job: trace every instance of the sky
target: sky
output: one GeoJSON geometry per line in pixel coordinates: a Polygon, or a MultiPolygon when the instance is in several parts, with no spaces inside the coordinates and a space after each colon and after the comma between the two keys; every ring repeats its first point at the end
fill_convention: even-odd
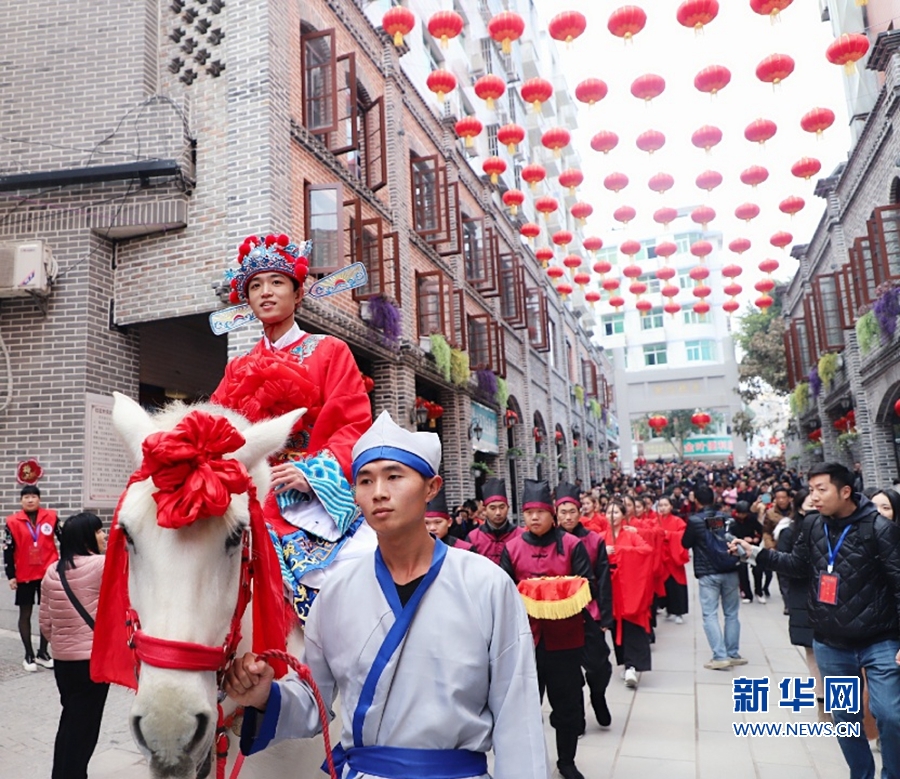
{"type": "Polygon", "coordinates": [[[829,63],[824,52],[833,39],[830,22],[822,22],[815,0],[797,0],[773,21],[752,11],[748,0],[720,0],[719,16],[699,33],[678,24],[675,13],[682,0],[643,0],[648,19],[645,28],[627,43],[607,31],[608,16],[622,4],[608,0],[535,0],[545,24],[562,10],[578,10],[587,17],[587,31],[567,47],[559,43],[560,59],[571,93],[585,77],[601,78],[609,87],[608,97],[591,107],[579,104],[579,119],[573,138],[586,179],[578,194],[595,208],[585,233],[599,235],[607,246],[665,233],[651,218],[659,207],[711,206],[717,213],[708,229],[723,233],[725,246],[736,237],[750,238],[752,249],[739,258],[729,252],[724,261],[736,260],[744,267],[742,305],[758,297],[751,285],[763,275],[755,267],[769,256],[781,262],[775,279],[789,281],[798,267],[787,250],[770,246],[769,237],[778,230],[792,233],[795,245],[809,243],[824,209],[824,201],[813,194],[817,179],[829,175],[847,156],[851,146],[843,68],[829,63]],[[754,73],[759,62],[775,53],[788,55],[795,60],[795,71],[777,86],[759,81],[754,73]],[[715,63],[731,70],[731,83],[715,96],[699,92],[692,83],[699,70],[715,63]],[[666,90],[648,104],[629,93],[635,77],[652,72],[665,78],[666,90]],[[818,106],[831,108],[838,118],[820,138],[801,129],[800,117],[818,106]],[[745,140],[744,127],[760,117],[776,122],[777,134],[763,146],[745,140]],[[705,123],[722,129],[723,141],[708,153],[691,145],[691,134],[705,123]],[[635,138],[649,128],[663,132],[666,146],[650,155],[635,148],[635,138]],[[606,156],[590,149],[590,138],[603,128],[619,135],[619,145],[606,156]],[[821,172],[808,181],[791,175],[791,165],[804,156],[817,158],[822,164],[821,172]],[[768,168],[769,179],[754,189],[740,181],[740,173],[754,164],[768,168]],[[695,186],[696,175],[709,169],[722,173],[724,183],[709,194],[695,186]],[[650,191],[646,182],[659,171],[673,175],[676,185],[663,195],[650,191]],[[615,170],[627,174],[629,185],[617,194],[603,188],[603,178],[615,170]],[[792,217],[779,212],[778,203],[793,194],[807,201],[804,209],[792,217]],[[749,224],[733,216],[735,207],[748,201],[760,206],[760,215],[749,224]],[[635,207],[638,216],[624,228],[611,217],[620,204],[635,207]]]}

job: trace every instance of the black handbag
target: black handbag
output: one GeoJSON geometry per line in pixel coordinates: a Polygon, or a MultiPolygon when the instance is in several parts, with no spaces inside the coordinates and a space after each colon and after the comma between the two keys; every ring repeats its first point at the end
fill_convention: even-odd
{"type": "Polygon", "coordinates": [[[76,610],[84,620],[92,631],[94,630],[95,622],[88,612],[74,594],[66,578],[64,568],[60,566],[59,571],[61,583],[70,601],[76,610]]]}

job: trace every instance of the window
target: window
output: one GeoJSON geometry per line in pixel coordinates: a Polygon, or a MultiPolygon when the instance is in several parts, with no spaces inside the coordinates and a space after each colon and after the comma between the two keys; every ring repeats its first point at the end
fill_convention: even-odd
{"type": "Polygon", "coordinates": [[[467,341],[470,365],[470,369],[474,371],[486,369],[492,365],[492,350],[491,323],[489,314],[467,315],[467,341]]]}
{"type": "Polygon", "coordinates": [[[643,345],[644,366],[658,366],[667,364],[667,345],[663,343],[643,345]]]}
{"type": "Polygon", "coordinates": [[[868,221],[870,241],[874,249],[876,264],[876,277],[879,283],[900,278],[900,207],[893,205],[876,208],[873,217],[868,221]]]}
{"type": "Polygon", "coordinates": [[[306,233],[313,243],[309,266],[310,273],[321,274],[333,272],[344,265],[343,230],[344,230],[342,189],[340,184],[306,185],[306,233]]]}
{"type": "Polygon", "coordinates": [[[411,175],[413,218],[413,229],[440,253],[446,255],[459,253],[462,240],[461,214],[459,206],[458,182],[448,183],[446,167],[440,165],[438,154],[425,157],[411,156],[411,175]]]}
{"type": "Polygon", "coordinates": [[[690,269],[683,269],[678,271],[677,279],[678,285],[681,290],[692,289],[695,285],[694,281],[690,276],[690,269]]]}
{"type": "Polygon", "coordinates": [[[315,134],[329,133],[337,131],[338,100],[337,83],[337,65],[334,29],[304,34],[301,39],[301,65],[303,73],[303,124],[311,132],[315,134]]]}
{"type": "Polygon", "coordinates": [[[850,253],[851,258],[854,268],[855,283],[857,287],[858,305],[874,303],[874,291],[877,284],[875,274],[875,265],[872,255],[872,249],[870,240],[866,237],[856,239],[850,253]]]}
{"type": "Polygon", "coordinates": [[[484,218],[471,218],[463,215],[462,222],[462,249],[465,265],[466,280],[478,291],[488,297],[496,296],[497,292],[496,275],[496,269],[497,242],[492,229],[485,227],[484,218]]]}
{"type": "Polygon", "coordinates": [[[705,339],[701,340],[685,341],[688,362],[711,361],[716,360],[716,344],[714,340],[705,339]]]}
{"type": "Polygon", "coordinates": [[[652,329],[663,328],[664,324],[663,315],[663,309],[660,307],[655,307],[649,311],[646,315],[641,315],[640,319],[641,325],[641,330],[648,330],[652,329]]]}
{"type": "Polygon", "coordinates": [[[359,245],[355,240],[354,246],[360,245],[359,261],[365,266],[368,276],[367,284],[353,289],[354,300],[365,300],[375,295],[381,295],[393,298],[398,305],[402,305],[400,277],[399,241],[397,232],[383,234],[384,224],[380,218],[370,220],[363,220],[359,245]]]}
{"type": "Polygon", "coordinates": [[[624,313],[616,313],[614,314],[606,315],[602,316],[602,322],[604,330],[604,333],[607,337],[624,333],[624,313]]]}
{"type": "Polygon", "coordinates": [[[711,316],[709,313],[703,314],[699,314],[692,310],[685,310],[683,313],[683,320],[685,324],[709,324],[711,320],[711,316]]]}
{"type": "Polygon", "coordinates": [[[597,398],[599,391],[597,366],[591,359],[582,359],[582,384],[585,389],[585,396],[589,398],[597,398]]]}
{"type": "Polygon", "coordinates": [[[360,169],[364,174],[364,182],[372,191],[376,191],[386,185],[386,143],[384,129],[385,122],[383,97],[378,97],[367,107],[362,115],[362,131],[360,135],[360,169]]]}
{"type": "Polygon", "coordinates": [[[815,302],[811,294],[806,294],[803,299],[804,317],[809,348],[810,369],[817,364],[819,355],[819,335],[817,332],[815,302]]]}
{"type": "Polygon", "coordinates": [[[524,303],[524,270],[516,255],[509,251],[499,255],[499,274],[500,306],[501,317],[512,327],[520,329],[527,326],[524,303]]]}
{"type": "Polygon", "coordinates": [[[855,292],[856,288],[853,282],[853,275],[852,266],[848,261],[836,274],[838,300],[842,330],[854,328],[857,308],[855,292]]]}
{"type": "Polygon", "coordinates": [[[499,145],[497,136],[499,125],[495,124],[491,124],[486,127],[488,144],[488,151],[490,156],[499,156],[499,145]]]}
{"type": "Polygon", "coordinates": [[[417,306],[417,328],[419,337],[442,333],[448,341],[455,341],[453,293],[451,280],[440,270],[425,272],[416,272],[417,306]]]}
{"type": "Polygon", "coordinates": [[[549,334],[547,300],[544,290],[540,286],[527,288],[526,302],[529,342],[534,349],[539,352],[548,352],[552,349],[549,334]]]}
{"type": "Polygon", "coordinates": [[[792,331],[790,326],[786,326],[783,332],[783,346],[786,357],[786,365],[788,384],[789,388],[793,389],[797,382],[796,377],[796,370],[794,364],[794,359],[792,337],[792,331]]]}
{"type": "Polygon", "coordinates": [[[813,281],[813,292],[816,304],[817,324],[821,344],[824,350],[835,350],[842,349],[844,345],[839,305],[836,276],[837,272],[816,277],[813,281]]]}

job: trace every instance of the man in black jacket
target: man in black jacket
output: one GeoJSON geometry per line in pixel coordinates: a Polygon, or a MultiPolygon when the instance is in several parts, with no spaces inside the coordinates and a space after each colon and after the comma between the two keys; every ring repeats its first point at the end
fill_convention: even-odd
{"type": "MultiPolygon", "coordinates": [[[[885,777],[900,777],[900,526],[880,516],[870,500],[853,491],[854,476],[844,465],[830,463],[817,466],[809,472],[810,497],[819,516],[811,519],[808,530],[795,544],[790,554],[753,547],[745,541],[738,541],[759,565],[794,577],[808,578],[808,616],[814,632],[813,649],[823,677],[859,677],[865,667],[871,709],[878,726],[885,777]]],[[[860,737],[838,737],[852,779],[875,776],[875,762],[862,728],[863,713],[836,710],[833,704],[832,713],[835,722],[858,722],[860,737]]],[[[829,692],[826,684],[826,709],[829,705],[829,692]]]]}

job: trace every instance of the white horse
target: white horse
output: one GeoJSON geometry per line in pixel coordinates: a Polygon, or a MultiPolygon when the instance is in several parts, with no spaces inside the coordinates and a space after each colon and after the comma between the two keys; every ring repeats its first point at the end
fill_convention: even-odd
{"type": "MultiPolygon", "coordinates": [[[[146,636],[219,648],[226,640],[237,601],[241,574],[241,542],[250,520],[248,492],[234,494],[222,516],[204,518],[176,529],[159,526],[154,481],[150,478],[133,482],[127,489],[120,506],[118,522],[127,535],[129,568],[128,584],[131,603],[146,636]]],[[[134,739],[148,761],[153,779],[199,779],[214,774],[214,741],[217,718],[217,683],[215,671],[187,671],[155,667],[145,662],[140,667],[137,694],[130,713],[130,725],[134,739]]],[[[280,449],[303,409],[254,425],[232,411],[207,404],[187,406],[179,402],[152,416],[127,397],[116,393],[113,415],[114,426],[127,445],[138,469],[142,466],[144,440],[155,432],[170,431],[196,409],[225,418],[244,437],[245,443],[230,456],[244,465],[262,501],[269,487],[270,477],[266,457],[280,449]]],[[[285,743],[249,759],[241,776],[316,776],[324,755],[321,737],[311,741],[285,743]]],[[[252,631],[249,620],[252,609],[247,608],[238,654],[249,650],[252,631]]],[[[292,634],[288,650],[299,658],[303,635],[298,627],[292,634]]],[[[232,765],[238,747],[233,737],[228,764],[232,765]]]]}

